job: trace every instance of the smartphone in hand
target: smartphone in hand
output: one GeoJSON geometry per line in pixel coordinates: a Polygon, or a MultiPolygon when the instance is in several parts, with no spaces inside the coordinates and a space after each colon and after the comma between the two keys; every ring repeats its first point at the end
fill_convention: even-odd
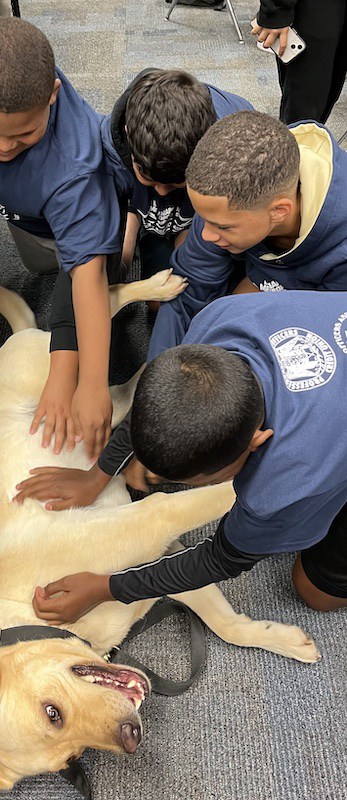
{"type": "MultiPolygon", "coordinates": [[[[266,52],[270,50],[274,52],[283,63],[286,64],[293,60],[305,50],[306,45],[303,39],[302,39],[294,28],[289,27],[286,47],[283,54],[279,56],[280,43],[279,36],[270,48],[265,48],[261,42],[257,42],[258,48],[266,52]]],[[[251,22],[252,28],[258,24],[255,17],[251,22]]]]}

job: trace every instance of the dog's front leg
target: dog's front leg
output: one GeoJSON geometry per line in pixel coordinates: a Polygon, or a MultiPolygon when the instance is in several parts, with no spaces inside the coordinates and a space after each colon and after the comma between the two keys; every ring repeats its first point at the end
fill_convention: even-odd
{"type": "MultiPolygon", "coordinates": [[[[313,663],[319,659],[320,655],[312,639],[303,631],[299,627],[266,620],[256,621],[245,615],[236,613],[220,590],[214,583],[203,588],[170,596],[183,603],[193,610],[218,637],[231,644],[246,647],[257,647],[307,663],[313,663]]],[[[177,550],[183,546],[177,543],[177,550]]]]}
{"type": "Polygon", "coordinates": [[[225,483],[168,494],[160,493],[152,495],[147,499],[149,513],[151,504],[155,513],[155,526],[166,547],[178,536],[189,531],[202,526],[221,517],[230,510],[235,501],[235,495],[231,481],[225,483]]]}

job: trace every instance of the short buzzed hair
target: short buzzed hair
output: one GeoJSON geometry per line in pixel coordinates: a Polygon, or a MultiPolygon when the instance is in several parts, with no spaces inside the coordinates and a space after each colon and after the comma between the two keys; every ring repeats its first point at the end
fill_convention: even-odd
{"type": "Polygon", "coordinates": [[[55,64],[53,50],[46,36],[37,28],[24,20],[16,18],[1,18],[0,31],[0,112],[9,113],[25,112],[35,108],[45,107],[48,103],[54,87],[55,77],[55,64]]]}
{"type": "Polygon", "coordinates": [[[247,362],[233,353],[216,346],[202,344],[180,345],[165,351],[150,362],[141,376],[135,393],[131,418],[131,439],[136,456],[145,467],[163,478],[174,481],[184,481],[201,473],[212,474],[237,460],[247,449],[257,428],[261,425],[265,414],[262,392],[256,377],[247,362]]]}
{"type": "Polygon", "coordinates": [[[189,187],[201,195],[227,197],[230,206],[241,210],[263,207],[278,194],[294,188],[299,178],[300,153],[295,137],[283,123],[268,114],[245,110],[225,117],[214,124],[205,134],[197,145],[187,168],[186,177],[189,187]]]}

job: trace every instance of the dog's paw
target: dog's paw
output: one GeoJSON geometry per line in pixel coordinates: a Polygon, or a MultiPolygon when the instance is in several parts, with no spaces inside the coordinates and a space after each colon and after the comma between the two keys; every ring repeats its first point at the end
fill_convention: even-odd
{"type": "Polygon", "coordinates": [[[267,650],[306,663],[314,663],[320,660],[321,656],[312,638],[299,627],[291,625],[286,625],[281,623],[268,621],[262,621],[264,640],[260,646],[267,650]]]}
{"type": "Polygon", "coordinates": [[[165,269],[165,270],[158,272],[143,282],[143,299],[155,301],[166,302],[171,300],[184,291],[188,284],[186,279],[180,276],[172,274],[172,269],[165,269]]]}

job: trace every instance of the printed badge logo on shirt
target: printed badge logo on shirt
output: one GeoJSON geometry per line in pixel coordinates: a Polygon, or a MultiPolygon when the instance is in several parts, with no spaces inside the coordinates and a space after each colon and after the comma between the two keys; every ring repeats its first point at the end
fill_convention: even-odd
{"type": "Polygon", "coordinates": [[[336,367],[336,355],[328,343],[318,335],[305,329],[293,328],[287,328],[279,331],[270,336],[269,340],[277,359],[287,388],[294,392],[310,390],[326,384],[333,377],[336,367]]]}
{"type": "Polygon", "coordinates": [[[161,210],[154,198],[149,208],[146,213],[138,209],[138,212],[141,214],[143,227],[150,232],[153,232],[160,236],[164,236],[169,233],[179,233],[187,228],[190,224],[192,220],[192,217],[185,218],[180,214],[180,210],[175,206],[169,206],[161,210]]]}
{"type": "Polygon", "coordinates": [[[337,344],[343,352],[347,355],[347,310],[339,316],[337,321],[334,326],[333,331],[334,338],[337,344]]]}
{"type": "Polygon", "coordinates": [[[279,283],[278,281],[274,280],[269,281],[265,280],[263,281],[265,282],[261,282],[259,286],[261,292],[269,292],[284,291],[284,286],[279,283]]]}

